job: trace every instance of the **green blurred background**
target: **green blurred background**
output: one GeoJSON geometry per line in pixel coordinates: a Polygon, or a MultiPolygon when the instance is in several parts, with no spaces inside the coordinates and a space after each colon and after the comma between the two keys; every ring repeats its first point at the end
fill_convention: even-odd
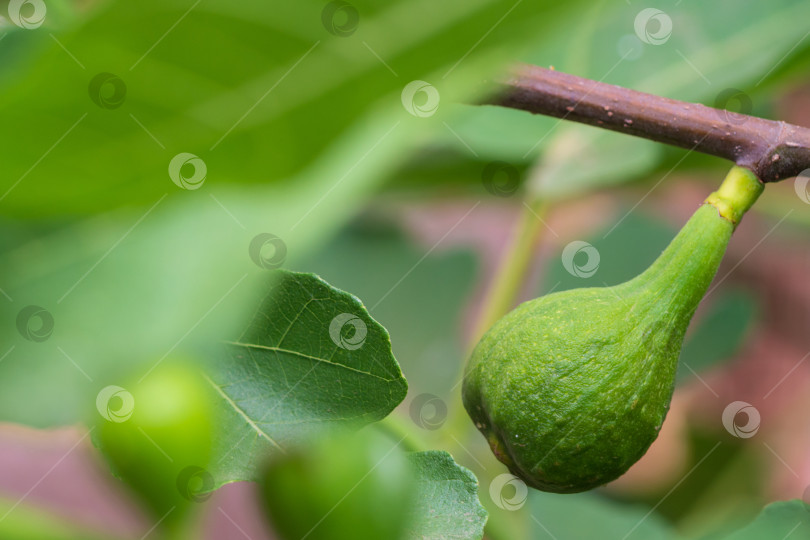
{"type": "MultiPolygon", "coordinates": [[[[244,327],[268,274],[250,259],[250,240],[267,233],[282,239],[284,268],[311,272],[358,296],[388,330],[410,389],[396,416],[433,448],[445,449],[477,475],[496,538],[621,538],[644,516],[632,538],[711,534],[745,523],[768,501],[802,497],[810,481],[808,371],[810,288],[806,285],[810,199],[789,180],[769,188],[734,237],[718,281],[687,336],[679,386],[660,440],[626,477],[596,493],[562,497],[533,492],[515,511],[490,491],[491,480],[505,471],[458,409],[458,379],[483,299],[519,216],[544,203],[521,299],[566,288],[617,284],[644,269],[722,177],[729,163],[681,150],[512,110],[471,105],[487,82],[519,60],[664,96],[739,110],[750,102],[752,114],[810,126],[808,4],[802,0],[626,3],[469,0],[332,3],[216,0],[0,2],[0,234],[1,265],[0,452],[1,492],[16,517],[43,508],[83,526],[135,538],[147,528],[122,491],[92,466],[98,458],[86,441],[80,448],[85,461],[53,464],[82,437],[98,391],[168,355],[204,350],[244,327]],[[722,428],[721,411],[732,401],[750,402],[761,412],[761,429],[751,440],[732,437],[722,428]],[[574,239],[590,242],[600,253],[599,270],[590,278],[573,277],[563,266],[560,252],[574,239]],[[450,411],[435,418],[442,429],[421,429],[410,403],[423,394],[435,395],[450,411]],[[44,308],[43,339],[26,339],[18,324],[23,307],[44,308]],[[635,25],[641,9],[659,8],[673,25],[668,35],[657,20],[641,35],[635,25]],[[520,181],[494,185],[485,172],[492,162],[504,162],[520,181]],[[402,95],[411,81],[424,81],[435,89],[439,107],[428,92],[402,95]],[[170,171],[172,159],[183,152],[199,159],[170,171]],[[745,98],[718,103],[729,88],[745,98]],[[201,182],[186,190],[179,177],[201,182]],[[113,517],[99,519],[99,504],[113,517]]],[[[227,520],[211,506],[212,538],[235,537],[234,520],[254,538],[272,537],[250,506],[250,487],[230,486],[213,499],[240,519],[227,520]]]]}

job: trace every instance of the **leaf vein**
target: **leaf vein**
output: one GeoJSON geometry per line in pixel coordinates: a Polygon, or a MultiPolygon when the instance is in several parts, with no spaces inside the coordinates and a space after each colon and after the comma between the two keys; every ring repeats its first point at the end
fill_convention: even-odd
{"type": "Polygon", "coordinates": [[[233,399],[229,396],[213,381],[206,375],[202,375],[217,392],[233,409],[236,412],[245,419],[248,424],[253,430],[257,436],[261,436],[267,440],[277,448],[284,453],[284,449],[270,436],[258,427],[258,425],[248,416],[244,410],[239,407],[233,399]]]}
{"type": "Polygon", "coordinates": [[[280,347],[229,341],[228,344],[249,349],[254,349],[265,350],[278,353],[283,353],[323,363],[365,375],[377,378],[387,382],[395,382],[395,379],[386,378],[371,372],[361,370],[347,365],[332,361],[326,358],[317,357],[300,352],[280,347]]]}

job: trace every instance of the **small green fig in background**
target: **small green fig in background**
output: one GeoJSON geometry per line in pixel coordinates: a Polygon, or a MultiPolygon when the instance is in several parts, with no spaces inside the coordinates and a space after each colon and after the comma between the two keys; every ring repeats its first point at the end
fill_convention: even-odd
{"type": "Polygon", "coordinates": [[[175,532],[174,537],[181,537],[175,530],[186,528],[184,522],[194,504],[207,499],[207,492],[213,488],[213,479],[207,471],[212,445],[212,397],[208,386],[199,368],[189,362],[166,360],[142,378],[124,386],[108,386],[99,393],[96,404],[100,419],[93,435],[94,441],[106,458],[115,474],[126,482],[152,512],[156,520],[166,518],[161,522],[165,529],[175,532]]]}
{"type": "Polygon", "coordinates": [[[657,436],[671,402],[678,359],[688,324],[714,276],[736,225],[760,194],[764,186],[749,170],[734,166],[717,192],[711,194],[657,260],[641,275],[617,286],[568,290],[525,302],[497,322],[481,339],[472,354],[465,373],[462,395],[465,408],[495,454],[514,474],[531,486],[544,491],[570,493],[588,490],[618,478],[643,455],[657,436]]]}
{"type": "Polygon", "coordinates": [[[359,432],[317,439],[305,447],[287,449],[286,453],[271,461],[260,481],[263,504],[275,532],[283,540],[337,540],[348,538],[355,540],[398,540],[404,538],[410,522],[416,487],[415,471],[398,443],[378,432],[368,428],[359,432]]]}

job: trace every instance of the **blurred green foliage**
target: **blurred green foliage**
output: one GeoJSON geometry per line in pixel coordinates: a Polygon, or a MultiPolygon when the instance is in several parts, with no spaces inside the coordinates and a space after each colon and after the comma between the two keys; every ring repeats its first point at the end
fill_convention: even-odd
{"type": "MultiPolygon", "coordinates": [[[[430,252],[372,220],[345,229],[345,224],[381,190],[413,190],[419,198],[434,195],[492,197],[480,187],[481,170],[494,159],[517,166],[530,197],[565,198],[639,178],[659,182],[673,166],[714,167],[718,161],[643,141],[510,110],[458,104],[475,98],[478,87],[518,59],[653,93],[711,104],[725,88],[739,88],[751,96],[756,114],[770,115],[773,97],[789,83],[805,76],[810,60],[804,25],[810,10],[806,1],[682,3],[652,2],[673,17],[673,32],[666,46],[643,45],[633,34],[633,21],[640,7],[620,2],[519,2],[496,0],[351,1],[360,18],[355,31],[342,38],[322,19],[326,2],[147,0],[137,2],[49,0],[44,25],[28,31],[0,19],[0,144],[3,160],[0,200],[1,301],[0,419],[44,427],[97,418],[94,400],[101,388],[144,373],[168,355],[187,350],[205,357],[221,339],[232,339],[244,328],[269,278],[249,257],[250,241],[263,232],[279,236],[287,248],[285,267],[318,272],[335,285],[359,296],[392,335],[393,348],[415,391],[448,395],[464,355],[459,324],[473,289],[477,263],[468,251],[430,252]],[[207,164],[205,184],[196,191],[180,190],[167,173],[171,159],[180,152],[193,152],[207,164]],[[401,91],[413,79],[434,84],[441,98],[437,114],[419,119],[402,108],[401,91]],[[24,338],[17,317],[29,305],[41,306],[54,317],[53,333],[42,342],[24,338]],[[97,105],[112,96],[91,92],[91,81],[110,72],[127,86],[122,104],[112,109],[97,105]]],[[[510,538],[575,538],[584,531],[605,538],[645,515],[649,508],[615,503],[593,494],[564,499],[536,494],[514,520],[501,520],[491,528],[510,538]]],[[[604,256],[598,273],[586,283],[565,273],[557,258],[550,259],[542,291],[623,281],[645,268],[674,233],[656,220],[632,213],[605,239],[592,241],[604,256]]],[[[683,349],[696,372],[728,358],[757,310],[749,295],[719,291],[683,349]],[[707,333],[723,336],[706,347],[707,333]]],[[[658,509],[671,519],[688,522],[704,510],[688,505],[714,480],[729,494],[740,488],[733,480],[755,467],[744,456],[711,477],[697,475],[658,509]]],[[[797,502],[770,508],[753,526],[735,538],[759,538],[807,511],[797,502]]],[[[43,527],[21,538],[61,538],[47,520],[19,509],[0,526],[43,527]]],[[[655,512],[635,532],[664,538],[672,530],[655,512]]],[[[738,519],[740,509],[726,508],[723,514],[738,519]]]]}
{"type": "Polygon", "coordinates": [[[0,522],[0,537],[9,540],[116,540],[116,537],[77,526],[64,517],[58,517],[48,512],[33,507],[19,501],[0,500],[0,511],[3,518],[0,522]]]}
{"type": "Polygon", "coordinates": [[[289,264],[320,244],[367,200],[372,191],[425,133],[441,128],[444,106],[431,118],[412,116],[402,105],[401,91],[412,78],[429,79],[439,91],[442,104],[472,96],[482,73],[493,73],[527,46],[536,28],[555,21],[575,6],[515,4],[498,0],[454,1],[437,6],[429,2],[356,2],[362,21],[348,38],[332,35],[322,21],[322,2],[248,2],[236,6],[227,2],[109,2],[85,5],[67,23],[60,19],[28,31],[10,29],[2,44],[9,55],[25,56],[24,67],[0,84],[4,119],[0,140],[6,154],[5,215],[23,219],[93,215],[75,223],[59,222],[2,254],[6,273],[2,288],[14,302],[5,306],[3,337],[13,348],[0,366],[0,418],[41,426],[73,422],[89,409],[87,396],[129,372],[145,369],[172,351],[231,337],[245,325],[246,310],[267,277],[248,257],[249,241],[260,233],[276,234],[287,246],[289,264]],[[207,164],[206,185],[195,191],[181,191],[168,176],[169,161],[179,152],[193,152],[207,164]],[[45,307],[55,320],[52,338],[43,343],[29,343],[17,333],[13,319],[28,304],[45,307]],[[128,91],[122,105],[113,109],[98,107],[87,93],[90,81],[102,71],[123,79],[128,91]]]}
{"type": "Polygon", "coordinates": [[[648,540],[670,540],[676,537],[672,528],[660,516],[653,514],[643,505],[623,504],[592,493],[574,494],[562,497],[540,492],[533,492],[529,500],[532,512],[532,538],[538,540],[543,539],[572,540],[582,538],[602,538],[606,539],[641,538],[648,540]],[[572,516],[580,516],[580,519],[572,519],[572,516]]]}

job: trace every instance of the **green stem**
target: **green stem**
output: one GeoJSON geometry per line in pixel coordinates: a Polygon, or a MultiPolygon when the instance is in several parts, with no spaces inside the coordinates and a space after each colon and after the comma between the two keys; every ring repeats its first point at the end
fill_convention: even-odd
{"type": "Polygon", "coordinates": [[[745,212],[752,206],[764,189],[764,184],[750,170],[737,166],[733,166],[719,188],[708,197],[705,202],[717,208],[721,216],[727,219],[736,227],[745,212]]]}
{"type": "Polygon", "coordinates": [[[473,335],[470,343],[475,344],[488,329],[514,306],[530,265],[533,251],[533,247],[539,236],[542,223],[542,217],[547,208],[545,204],[536,203],[531,205],[527,204],[523,210],[515,227],[513,237],[508,252],[502,261],[487,295],[473,335]]]}
{"type": "Polygon", "coordinates": [[[403,448],[408,452],[419,452],[429,450],[430,447],[421,435],[421,434],[414,426],[413,422],[407,422],[397,414],[391,414],[375,424],[377,428],[385,432],[395,441],[400,441],[403,448]]]}
{"type": "Polygon", "coordinates": [[[161,540],[194,540],[200,538],[202,533],[202,528],[204,524],[201,518],[204,506],[203,504],[184,501],[177,505],[163,520],[154,535],[161,540]]]}
{"type": "MultiPolygon", "coordinates": [[[[500,263],[494,279],[488,291],[473,334],[471,335],[468,349],[471,350],[485,332],[514,306],[526,277],[532,258],[533,248],[539,237],[543,225],[542,218],[547,213],[547,205],[536,202],[525,204],[514,228],[508,251],[500,263]]],[[[456,395],[447,424],[445,428],[460,435],[469,433],[472,425],[461,403],[460,395],[456,395]]],[[[513,525],[509,526],[501,513],[491,512],[485,531],[485,537],[489,540],[498,540],[513,537],[513,525]]],[[[479,496],[483,499],[486,495],[486,486],[483,481],[479,489],[479,496]]],[[[466,363],[462,362],[462,373],[466,363]]]]}

